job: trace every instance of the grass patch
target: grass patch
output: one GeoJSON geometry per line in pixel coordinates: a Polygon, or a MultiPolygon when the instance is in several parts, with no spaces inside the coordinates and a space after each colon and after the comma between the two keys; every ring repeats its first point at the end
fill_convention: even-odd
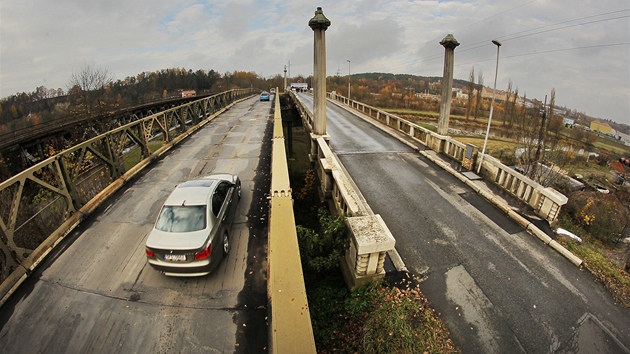
{"type": "Polygon", "coordinates": [[[366,353],[454,353],[459,352],[452,343],[449,332],[437,317],[419,288],[418,283],[406,277],[402,282],[388,286],[384,284],[375,283],[356,290],[346,302],[345,306],[350,315],[362,325],[359,351],[366,353]]]}
{"type": "Polygon", "coordinates": [[[416,115],[426,117],[439,118],[439,112],[427,111],[422,111],[407,109],[382,109],[383,111],[396,115],[416,115]]]}
{"type": "Polygon", "coordinates": [[[433,125],[430,124],[417,122],[416,124],[424,128],[433,132],[437,133],[437,127],[433,125]]]}
{"type": "Polygon", "coordinates": [[[617,141],[612,140],[608,138],[598,137],[594,145],[596,147],[605,150],[613,152],[615,154],[621,155],[625,155],[630,154],[630,147],[623,144],[617,141]]]}
{"type": "Polygon", "coordinates": [[[384,282],[376,282],[358,289],[351,293],[346,288],[339,270],[323,276],[311,278],[306,284],[316,345],[319,353],[460,353],[451,340],[449,331],[437,316],[420,290],[417,281],[407,278],[396,284],[388,284],[384,282]]]}
{"type": "MultiPolygon", "coordinates": [[[[125,171],[127,171],[141,161],[142,157],[141,153],[141,149],[139,147],[129,151],[128,153],[124,154],[123,158],[125,167],[125,171]]],[[[149,148],[151,153],[152,153],[159,149],[163,144],[163,142],[149,142],[149,148]]]]}
{"type": "MultiPolygon", "coordinates": [[[[486,154],[494,157],[509,163],[514,154],[516,146],[516,142],[508,139],[488,138],[486,146],[486,154]]],[[[478,147],[480,152],[483,148],[484,142],[484,137],[457,136],[453,136],[454,139],[460,142],[467,144],[472,144],[478,147]]]]}
{"type": "Polygon", "coordinates": [[[604,285],[611,294],[616,302],[630,309],[630,275],[623,270],[623,265],[616,262],[606,254],[609,247],[605,246],[585,232],[574,228],[570,231],[582,238],[584,243],[580,244],[564,238],[559,238],[558,242],[562,244],[565,248],[583,260],[583,266],[594,276],[596,280],[604,285]]]}

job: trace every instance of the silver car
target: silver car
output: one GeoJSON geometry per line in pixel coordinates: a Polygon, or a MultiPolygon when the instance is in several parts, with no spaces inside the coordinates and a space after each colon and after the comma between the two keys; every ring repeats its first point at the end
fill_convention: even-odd
{"type": "Polygon", "coordinates": [[[167,198],[160,212],[154,227],[149,236],[146,243],[146,254],[148,262],[153,268],[167,275],[178,276],[199,276],[206,275],[213,271],[227,254],[229,250],[229,239],[232,225],[238,202],[241,196],[241,182],[237,176],[226,174],[215,174],[179,184],[167,198]]]}

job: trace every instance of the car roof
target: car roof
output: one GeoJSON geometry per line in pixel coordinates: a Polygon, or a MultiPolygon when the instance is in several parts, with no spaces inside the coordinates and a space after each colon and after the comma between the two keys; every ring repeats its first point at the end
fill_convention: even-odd
{"type": "Polygon", "coordinates": [[[164,204],[173,206],[176,205],[206,205],[211,195],[219,181],[211,179],[202,179],[200,180],[193,180],[181,183],[170,194],[164,204]]]}

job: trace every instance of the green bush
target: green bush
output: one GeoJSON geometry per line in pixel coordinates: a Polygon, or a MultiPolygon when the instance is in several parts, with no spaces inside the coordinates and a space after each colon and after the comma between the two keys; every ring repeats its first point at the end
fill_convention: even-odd
{"type": "Polygon", "coordinates": [[[629,217],[627,208],[623,206],[615,196],[611,194],[603,194],[598,192],[586,191],[582,191],[571,194],[567,205],[563,208],[562,212],[567,214],[574,224],[588,232],[588,233],[606,244],[610,245],[618,241],[625,226],[628,222],[629,217]]]}
{"type": "Polygon", "coordinates": [[[345,219],[343,216],[333,219],[325,208],[318,209],[319,229],[318,231],[304,227],[300,225],[297,226],[297,233],[300,250],[300,254],[303,268],[307,271],[311,271],[317,273],[322,273],[338,267],[339,259],[343,256],[347,241],[347,235],[345,219]]]}

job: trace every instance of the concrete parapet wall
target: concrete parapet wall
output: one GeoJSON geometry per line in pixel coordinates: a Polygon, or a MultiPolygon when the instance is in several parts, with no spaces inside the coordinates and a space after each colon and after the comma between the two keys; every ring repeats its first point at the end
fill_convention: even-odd
{"type": "Polygon", "coordinates": [[[482,176],[498,185],[515,197],[533,208],[537,215],[544,218],[551,223],[555,221],[559,214],[561,207],[568,202],[568,198],[561,193],[552,188],[543,186],[502,163],[494,157],[489,156],[485,156],[482,165],[480,172],[482,176]]]}
{"type": "Polygon", "coordinates": [[[276,94],[274,117],[274,132],[272,146],[271,184],[270,197],[270,208],[268,242],[268,278],[267,282],[269,309],[269,353],[316,353],[316,349],[313,334],[301,263],[300,255],[293,209],[292,191],[289,182],[289,176],[283,132],[279,96],[276,94]]]}

